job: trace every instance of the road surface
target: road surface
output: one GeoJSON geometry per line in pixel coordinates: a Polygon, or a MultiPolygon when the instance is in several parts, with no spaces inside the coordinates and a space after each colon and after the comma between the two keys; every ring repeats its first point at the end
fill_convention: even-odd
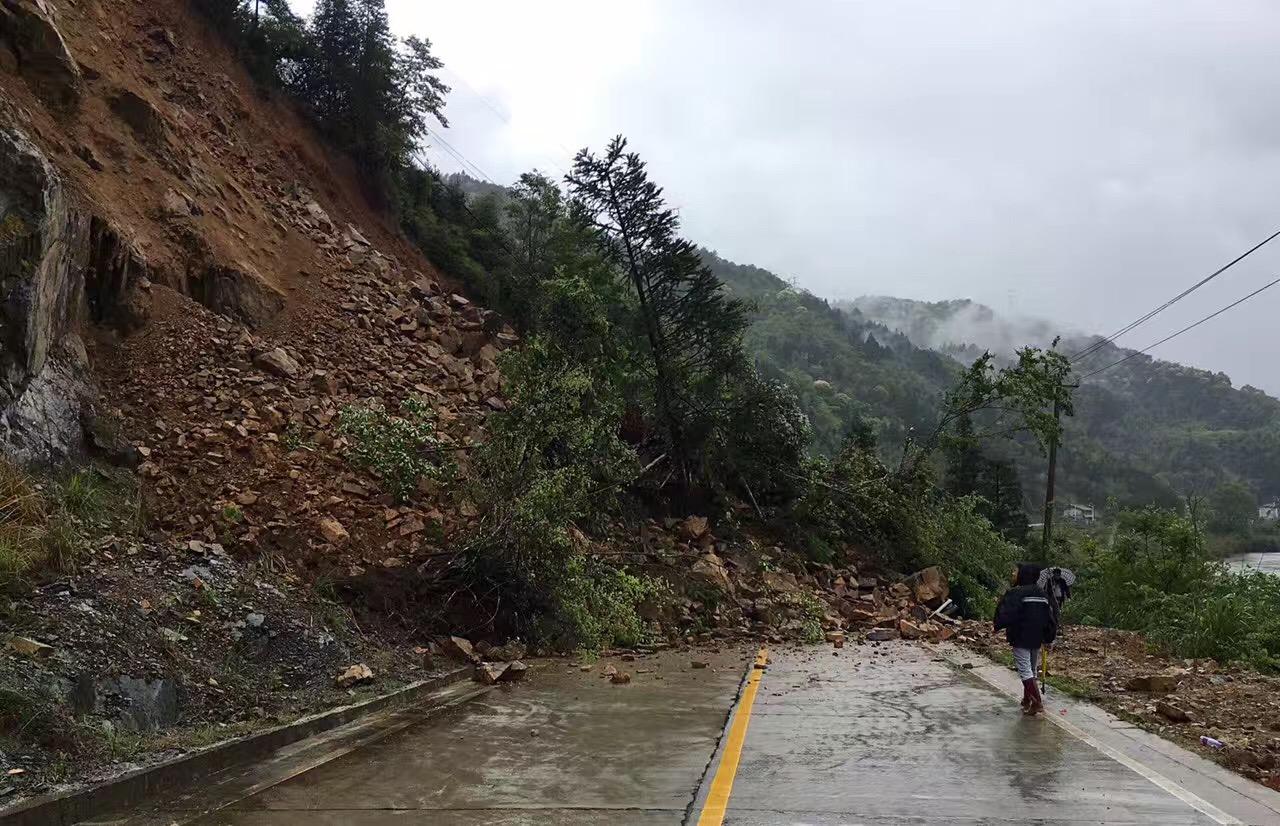
{"type": "Polygon", "coordinates": [[[473,826],[639,824],[860,826],[1018,824],[1280,824],[1280,796],[1087,706],[1050,695],[1050,718],[1025,719],[1007,693],[1018,685],[1012,673],[951,648],[851,644],[836,653],[828,646],[757,653],[753,648],[706,654],[670,652],[632,662],[598,663],[590,673],[563,661],[543,666],[529,684],[467,697],[474,687],[455,688],[451,700],[467,700],[445,714],[402,713],[297,747],[249,772],[208,780],[196,793],[152,811],[95,822],[159,826],[473,826]],[[599,675],[609,663],[634,675],[630,685],[614,685],[599,675]],[[768,658],[767,668],[751,668],[756,656],[768,658]],[[693,657],[711,667],[693,668],[693,657]]]}

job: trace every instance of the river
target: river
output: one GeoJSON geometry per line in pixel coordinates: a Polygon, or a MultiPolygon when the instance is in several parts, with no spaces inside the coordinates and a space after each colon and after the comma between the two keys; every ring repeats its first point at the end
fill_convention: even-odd
{"type": "Polygon", "coordinates": [[[1228,557],[1222,561],[1232,569],[1237,571],[1256,570],[1271,574],[1280,575],[1280,553],[1254,553],[1244,554],[1228,557]]]}

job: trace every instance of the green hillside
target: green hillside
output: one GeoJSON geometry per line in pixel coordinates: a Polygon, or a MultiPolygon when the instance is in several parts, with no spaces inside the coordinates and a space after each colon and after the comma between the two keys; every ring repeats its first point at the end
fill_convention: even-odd
{"type": "MultiPolygon", "coordinates": [[[[758,267],[734,264],[708,251],[703,256],[719,278],[758,307],[747,341],[763,373],[786,380],[795,390],[815,426],[815,448],[831,453],[851,427],[862,421],[880,433],[884,453],[900,450],[908,428],[924,428],[932,422],[940,395],[961,367],[989,347],[995,352],[1027,344],[1044,345],[1052,340],[1051,325],[1045,322],[1005,323],[990,309],[967,301],[921,302],[881,297],[838,306],[792,287],[782,278],[758,267]]],[[[1234,388],[1226,375],[1139,356],[1083,384],[1076,394],[1076,417],[1067,420],[1060,459],[1059,498],[1104,504],[1112,497],[1124,504],[1176,504],[1185,493],[1202,493],[1227,480],[1242,480],[1259,499],[1280,491],[1280,401],[1252,387],[1234,388]]],[[[1027,510],[1034,514],[1043,488],[1044,458],[1033,444],[1019,442],[994,449],[1015,461],[1027,495],[1027,510]]],[[[1109,344],[1083,364],[1086,370],[1114,362],[1130,352],[1109,344]]],[[[1095,339],[1078,335],[1059,344],[1062,352],[1075,353],[1095,339]]]]}

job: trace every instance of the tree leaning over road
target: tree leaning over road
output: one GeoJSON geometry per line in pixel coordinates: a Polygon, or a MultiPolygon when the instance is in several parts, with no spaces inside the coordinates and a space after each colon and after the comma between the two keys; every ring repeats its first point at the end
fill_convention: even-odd
{"type": "Polygon", "coordinates": [[[662,189],[650,180],[641,157],[626,151],[627,141],[619,135],[599,158],[586,149],[577,154],[573,170],[567,177],[576,216],[597,231],[610,258],[627,275],[638,303],[653,377],[654,404],[665,441],[685,491],[704,478],[697,461],[725,410],[730,383],[750,370],[741,344],[748,321],[746,304],[729,296],[704,263],[697,246],[677,236],[678,216],[665,204],[662,189]]]}

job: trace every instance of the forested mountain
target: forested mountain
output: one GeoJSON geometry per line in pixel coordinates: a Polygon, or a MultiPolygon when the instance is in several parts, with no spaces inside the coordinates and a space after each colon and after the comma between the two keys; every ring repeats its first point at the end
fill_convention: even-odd
{"type": "MultiPolygon", "coordinates": [[[[795,390],[814,425],[816,448],[834,451],[847,431],[861,423],[880,433],[882,452],[900,450],[907,428],[925,429],[933,420],[942,393],[962,367],[988,349],[1004,358],[1023,345],[1047,346],[1053,339],[1053,325],[1042,321],[1008,322],[985,306],[962,300],[930,303],[875,296],[839,306],[792,287],[782,278],[758,267],[734,264],[708,251],[703,256],[716,274],[758,308],[747,340],[764,374],[785,379],[795,390]]],[[[1076,417],[1066,420],[1060,462],[1059,497],[1103,504],[1112,496],[1124,503],[1174,503],[1187,494],[1201,495],[1227,480],[1243,480],[1258,498],[1280,492],[1280,401],[1252,387],[1234,388],[1228,376],[1139,355],[1083,383],[1076,393],[1076,417]]],[[[1016,461],[1032,513],[1043,485],[1044,459],[1036,445],[1024,441],[991,447],[1016,461]]],[[[1108,344],[1083,363],[1085,371],[1114,362],[1131,352],[1108,344]]],[[[1075,354],[1097,338],[1076,334],[1058,344],[1062,353],[1075,354]]]]}

